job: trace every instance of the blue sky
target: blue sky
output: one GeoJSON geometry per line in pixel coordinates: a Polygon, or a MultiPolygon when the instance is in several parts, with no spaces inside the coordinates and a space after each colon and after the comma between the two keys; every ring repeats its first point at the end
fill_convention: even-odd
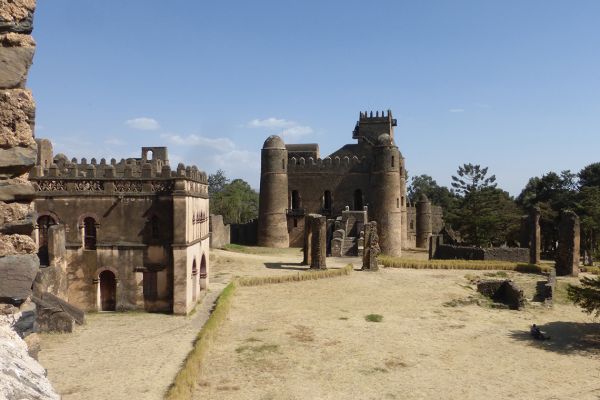
{"type": "Polygon", "coordinates": [[[323,157],[351,140],[351,132],[361,110],[392,110],[399,123],[394,134],[410,175],[429,174],[441,184],[449,185],[451,175],[465,161],[489,166],[502,188],[517,196],[530,177],[566,169],[577,171],[600,158],[600,1],[477,1],[285,1],[262,1],[38,0],[34,34],[38,47],[28,83],[37,101],[37,136],[52,139],[56,151],[71,157],[121,158],[139,156],[140,146],[168,146],[172,164],[191,163],[210,173],[221,167],[231,177],[241,177],[258,188],[260,145],[269,134],[282,134],[287,143],[319,142],[323,157]]]}

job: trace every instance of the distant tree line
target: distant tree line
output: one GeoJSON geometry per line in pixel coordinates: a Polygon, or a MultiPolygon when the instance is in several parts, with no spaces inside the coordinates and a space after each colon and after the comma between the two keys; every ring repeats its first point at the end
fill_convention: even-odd
{"type": "Polygon", "coordinates": [[[483,168],[479,165],[467,164],[459,166],[456,175],[452,176],[451,189],[440,185],[428,175],[413,176],[408,189],[408,199],[414,204],[422,192],[435,204],[443,207],[445,220],[454,230],[458,231],[465,242],[482,247],[505,244],[514,245],[519,241],[520,217],[536,205],[541,211],[541,227],[543,242],[543,251],[549,254],[555,253],[558,236],[558,226],[561,210],[572,210],[579,215],[581,222],[581,237],[582,249],[587,254],[596,258],[600,257],[598,234],[600,230],[600,162],[586,166],[576,174],[568,170],[559,173],[549,172],[539,177],[532,177],[517,197],[513,198],[505,191],[497,187],[496,177],[488,174],[488,168],[483,168]]]}

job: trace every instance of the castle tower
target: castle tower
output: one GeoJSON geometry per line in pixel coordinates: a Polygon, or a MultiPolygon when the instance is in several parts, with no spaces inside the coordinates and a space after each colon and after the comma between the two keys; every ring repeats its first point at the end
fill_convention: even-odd
{"type": "Polygon", "coordinates": [[[289,246],[289,236],[287,227],[286,210],[288,203],[288,182],[287,169],[288,157],[284,142],[280,137],[273,135],[265,140],[261,153],[261,173],[258,230],[258,246],[285,248],[289,246]]]}
{"type": "Polygon", "coordinates": [[[416,203],[416,248],[427,248],[429,245],[429,238],[432,234],[432,210],[431,203],[425,194],[421,194],[416,203]]]}
{"type": "Polygon", "coordinates": [[[385,133],[378,136],[374,152],[375,159],[373,164],[371,184],[371,205],[369,212],[378,225],[380,244],[382,253],[393,256],[400,256],[402,244],[402,220],[400,167],[401,163],[401,155],[392,138],[389,134],[385,133]]]}

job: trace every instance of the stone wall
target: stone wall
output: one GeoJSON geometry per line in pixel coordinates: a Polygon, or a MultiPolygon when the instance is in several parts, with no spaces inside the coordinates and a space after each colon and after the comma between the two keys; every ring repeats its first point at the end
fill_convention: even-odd
{"type": "Polygon", "coordinates": [[[210,241],[210,248],[223,248],[225,245],[230,244],[230,236],[231,236],[229,224],[225,225],[223,222],[223,215],[213,215],[211,214],[209,219],[210,241]]]}
{"type": "Polygon", "coordinates": [[[256,246],[257,244],[258,224],[258,220],[253,220],[243,224],[230,224],[230,235],[231,243],[243,245],[256,246]]]}
{"type": "Polygon", "coordinates": [[[524,248],[511,248],[507,247],[489,248],[470,247],[464,246],[458,246],[442,244],[438,244],[434,254],[431,254],[432,258],[437,259],[453,259],[476,260],[501,261],[521,262],[526,263],[529,261],[529,250],[524,248]]]}
{"type": "Polygon", "coordinates": [[[45,370],[33,359],[39,351],[39,339],[36,334],[36,305],[31,301],[32,285],[39,269],[39,260],[37,256],[37,245],[33,239],[34,227],[31,202],[35,193],[33,185],[28,180],[28,172],[36,162],[37,152],[34,134],[35,105],[31,92],[25,88],[28,71],[33,59],[36,44],[31,36],[35,0],[0,0],[0,398],[13,399],[59,399],[45,375],[45,370]]]}

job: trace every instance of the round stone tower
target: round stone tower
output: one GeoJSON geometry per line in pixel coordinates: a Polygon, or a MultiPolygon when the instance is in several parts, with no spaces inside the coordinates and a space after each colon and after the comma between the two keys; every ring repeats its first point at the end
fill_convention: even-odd
{"type": "Polygon", "coordinates": [[[432,234],[432,212],[431,203],[425,194],[421,194],[418,199],[416,205],[416,248],[428,248],[429,244],[429,239],[432,234]]]}
{"type": "Polygon", "coordinates": [[[261,173],[258,230],[258,246],[285,248],[289,246],[289,236],[287,226],[286,210],[288,202],[288,180],[287,171],[288,157],[284,142],[280,137],[273,135],[265,140],[261,153],[261,173]]]}
{"type": "Polygon", "coordinates": [[[370,192],[371,206],[368,213],[378,224],[378,230],[380,246],[382,253],[393,256],[400,256],[402,245],[402,228],[401,181],[400,177],[401,155],[389,134],[383,134],[378,137],[374,152],[375,159],[373,165],[370,192]]]}

